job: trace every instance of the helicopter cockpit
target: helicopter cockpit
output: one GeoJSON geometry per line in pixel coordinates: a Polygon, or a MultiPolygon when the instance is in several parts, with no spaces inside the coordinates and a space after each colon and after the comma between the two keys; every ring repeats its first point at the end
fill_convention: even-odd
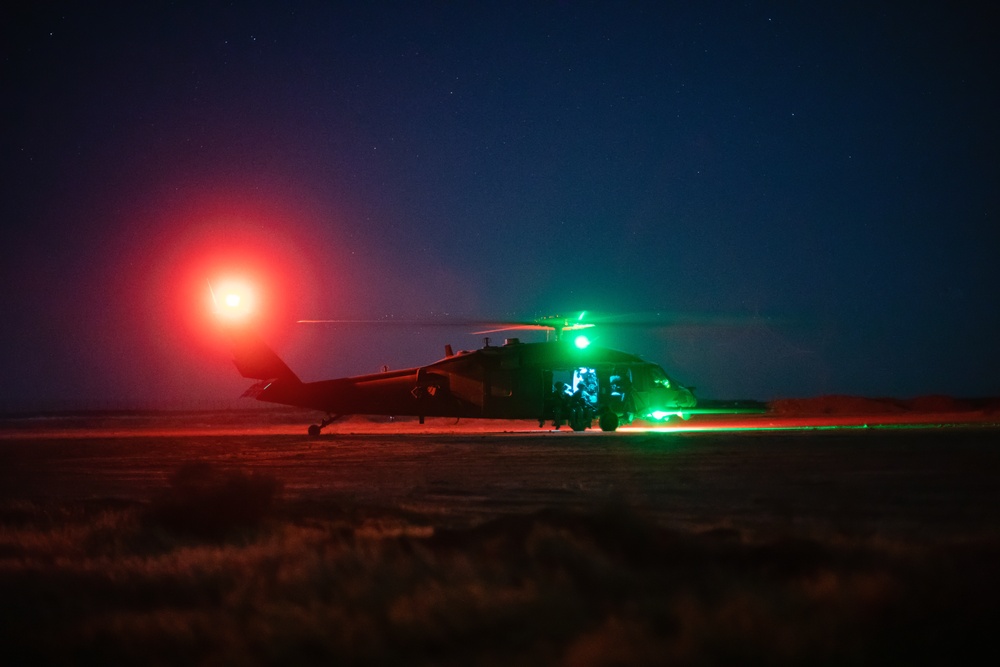
{"type": "Polygon", "coordinates": [[[654,364],[647,363],[632,369],[632,384],[635,389],[641,391],[647,391],[659,387],[667,389],[671,389],[673,385],[672,381],[660,367],[654,364]]]}

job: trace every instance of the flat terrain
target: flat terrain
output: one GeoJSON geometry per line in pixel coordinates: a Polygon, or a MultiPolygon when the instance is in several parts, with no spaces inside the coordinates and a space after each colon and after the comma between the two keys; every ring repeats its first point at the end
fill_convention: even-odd
{"type": "Polygon", "coordinates": [[[537,424],[483,423],[348,422],[315,439],[305,436],[299,416],[205,414],[8,419],[0,435],[0,663],[102,661],[136,663],[560,664],[875,663],[967,660],[993,633],[1000,606],[1000,430],[987,419],[919,419],[919,427],[865,417],[706,419],[667,429],[573,433],[538,430],[537,424]]]}

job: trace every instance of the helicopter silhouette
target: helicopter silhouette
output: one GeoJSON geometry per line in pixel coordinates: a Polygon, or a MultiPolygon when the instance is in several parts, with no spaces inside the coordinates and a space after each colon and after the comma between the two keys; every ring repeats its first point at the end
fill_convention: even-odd
{"type": "MultiPolygon", "coordinates": [[[[309,434],[315,436],[337,418],[354,414],[417,417],[422,424],[427,417],[537,420],[541,429],[549,421],[558,430],[564,423],[577,432],[593,427],[595,420],[602,431],[613,431],[635,419],[662,421],[674,416],[686,419],[700,411],[693,390],[675,381],[659,366],[633,354],[591,344],[586,334],[565,335],[594,327],[582,314],[575,318],[547,317],[528,322],[502,323],[474,333],[485,334],[519,329],[546,330],[550,334],[545,342],[523,342],[518,338],[506,338],[502,345],[492,345],[487,337],[481,349],[455,352],[446,344],[444,357],[428,365],[305,383],[249,327],[231,326],[229,330],[235,366],[244,378],[259,380],[243,394],[266,402],[312,409],[327,414],[321,422],[308,427],[309,434]]],[[[333,320],[299,320],[303,323],[345,323],[333,320]]],[[[352,320],[350,324],[365,324],[371,321],[352,320]]]]}

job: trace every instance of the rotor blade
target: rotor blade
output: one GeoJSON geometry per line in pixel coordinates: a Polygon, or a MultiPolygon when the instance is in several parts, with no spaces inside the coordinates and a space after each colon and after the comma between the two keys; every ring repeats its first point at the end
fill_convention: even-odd
{"type": "Polygon", "coordinates": [[[215,293],[214,289],[211,283],[211,281],[207,281],[212,300],[214,307],[217,311],[219,306],[218,304],[218,300],[215,293]]]}
{"type": "Polygon", "coordinates": [[[430,317],[428,318],[394,318],[372,319],[306,319],[296,320],[300,324],[313,324],[337,326],[342,325],[352,326],[357,325],[397,326],[406,327],[494,327],[498,330],[507,325],[504,321],[477,319],[441,317],[430,317]]]}
{"type": "Polygon", "coordinates": [[[650,311],[620,314],[604,314],[591,312],[588,316],[588,321],[601,328],[616,327],[651,328],[698,327],[721,327],[725,328],[755,326],[765,323],[772,324],[780,322],[781,318],[766,317],[758,314],[750,315],[736,315],[732,314],[650,311]]]}
{"type": "Polygon", "coordinates": [[[624,328],[657,329],[707,327],[712,328],[741,328],[754,326],[779,324],[782,319],[757,315],[737,315],[656,311],[625,313],[604,313],[592,311],[581,311],[568,316],[518,317],[492,319],[445,316],[433,316],[413,318],[388,317],[375,319],[301,319],[297,323],[311,325],[346,326],[384,326],[417,328],[428,327],[461,327],[473,329],[474,335],[497,333],[508,331],[571,331],[588,328],[624,328]]]}
{"type": "Polygon", "coordinates": [[[478,335],[504,332],[506,331],[529,330],[551,330],[555,327],[550,326],[533,324],[521,324],[514,323],[507,325],[502,325],[495,328],[472,332],[473,334],[478,335]]]}

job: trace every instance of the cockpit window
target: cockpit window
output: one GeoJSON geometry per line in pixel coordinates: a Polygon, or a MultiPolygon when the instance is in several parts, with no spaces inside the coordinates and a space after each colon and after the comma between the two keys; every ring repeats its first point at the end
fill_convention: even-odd
{"type": "Polygon", "coordinates": [[[640,390],[647,391],[659,386],[668,389],[672,387],[672,382],[661,368],[653,364],[649,364],[641,367],[635,375],[636,388],[640,390]]]}
{"type": "Polygon", "coordinates": [[[671,387],[671,382],[669,378],[662,369],[657,366],[650,366],[650,372],[651,378],[654,384],[669,388],[671,387]]]}

